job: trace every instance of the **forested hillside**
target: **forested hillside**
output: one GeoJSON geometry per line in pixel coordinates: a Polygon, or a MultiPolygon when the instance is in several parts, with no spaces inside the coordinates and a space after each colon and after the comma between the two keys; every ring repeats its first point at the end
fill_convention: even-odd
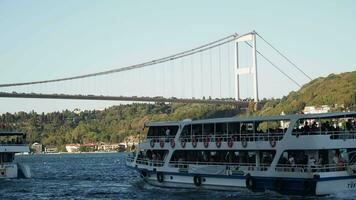
{"type": "Polygon", "coordinates": [[[279,114],[283,111],[286,113],[296,113],[302,110],[306,106],[314,106],[327,105],[331,106],[335,110],[342,110],[346,109],[352,110],[356,110],[355,100],[356,90],[356,71],[352,71],[354,72],[350,72],[339,74],[332,74],[326,77],[322,77],[315,79],[308,83],[303,86],[300,90],[295,92],[291,92],[286,96],[281,99],[271,100],[266,103],[263,108],[258,114],[267,115],[275,114],[279,114]]]}
{"type": "Polygon", "coordinates": [[[130,135],[138,135],[142,130],[144,123],[149,121],[170,120],[181,120],[187,118],[197,119],[201,118],[222,117],[235,116],[238,112],[230,106],[218,105],[182,104],[129,104],[125,105],[113,106],[101,111],[89,111],[75,112],[66,110],[62,112],[44,113],[39,114],[35,112],[26,113],[22,112],[13,114],[7,113],[0,116],[0,122],[18,130],[23,131],[27,133],[27,139],[29,143],[40,142],[45,145],[59,147],[63,150],[64,144],[73,143],[79,143],[104,142],[112,143],[123,142],[126,137],[130,135]]]}

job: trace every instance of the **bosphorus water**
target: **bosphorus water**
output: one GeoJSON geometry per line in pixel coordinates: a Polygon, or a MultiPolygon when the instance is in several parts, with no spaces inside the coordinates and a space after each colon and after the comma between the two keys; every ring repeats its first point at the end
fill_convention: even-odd
{"type": "MultiPolygon", "coordinates": [[[[0,199],[106,199],[118,199],[123,200],[128,199],[151,200],[168,200],[203,199],[244,200],[261,199],[265,200],[274,199],[304,199],[303,197],[287,196],[280,195],[272,192],[256,193],[252,193],[248,191],[233,192],[197,190],[175,189],[159,188],[150,186],[146,184],[139,178],[137,173],[125,166],[125,153],[95,153],[87,154],[84,153],[80,154],[33,155],[23,156],[17,156],[16,160],[29,165],[32,171],[33,178],[29,179],[22,179],[4,180],[0,181],[0,199]]],[[[356,191],[353,193],[345,193],[337,194],[325,197],[310,197],[309,199],[331,200],[332,199],[356,199],[356,191]]]]}

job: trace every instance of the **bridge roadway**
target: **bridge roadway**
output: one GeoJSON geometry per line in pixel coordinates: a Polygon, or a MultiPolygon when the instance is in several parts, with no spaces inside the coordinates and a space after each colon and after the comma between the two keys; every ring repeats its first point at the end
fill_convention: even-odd
{"type": "Polygon", "coordinates": [[[0,92],[0,98],[26,98],[49,99],[58,99],[81,100],[95,100],[118,101],[125,101],[146,102],[150,102],[173,103],[192,103],[215,104],[227,104],[236,106],[240,108],[247,108],[250,102],[246,101],[237,101],[230,99],[183,99],[179,98],[149,97],[134,97],[116,96],[112,96],[80,95],[56,94],[29,93],[12,93],[0,92]]]}

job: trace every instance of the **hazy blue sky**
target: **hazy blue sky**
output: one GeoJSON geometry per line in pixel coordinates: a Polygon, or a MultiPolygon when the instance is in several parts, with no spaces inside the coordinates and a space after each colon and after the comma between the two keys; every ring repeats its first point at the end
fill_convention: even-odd
{"type": "MultiPolygon", "coordinates": [[[[240,34],[255,30],[280,49],[294,61],[307,73],[314,78],[334,73],[356,70],[355,58],[356,46],[356,11],[356,1],[309,1],[210,1],[206,0],[196,1],[187,0],[171,1],[140,1],[136,0],[124,1],[91,1],[83,0],[39,1],[0,0],[0,83],[28,81],[63,77],[105,70],[124,66],[168,55],[175,52],[191,48],[236,32],[240,34]]],[[[66,86],[52,86],[58,89],[58,93],[65,93],[75,87],[80,91],[84,86],[90,92],[105,90],[107,94],[133,94],[170,96],[170,93],[162,94],[158,90],[172,90],[172,88],[156,89],[163,83],[154,83],[157,87],[144,87],[149,80],[142,77],[149,72],[153,76],[161,77],[166,76],[160,68],[151,68],[146,71],[134,72],[138,78],[132,79],[134,74],[117,75],[107,78],[106,84],[96,80],[88,80],[89,84],[81,83],[73,83],[66,86]],[[150,89],[152,93],[144,92],[150,89]]],[[[0,99],[0,113],[35,110],[40,112],[77,108],[88,109],[105,107],[118,102],[71,101],[11,99],[0,99]]],[[[259,74],[261,85],[261,97],[282,96],[298,88],[263,61],[259,61],[259,74]]],[[[186,92],[182,89],[182,96],[188,96],[190,91],[194,96],[207,95],[203,92],[195,95],[197,88],[190,89],[189,82],[182,87],[178,81],[173,89],[187,88],[186,92]]],[[[283,69],[291,74],[302,84],[309,81],[283,62],[283,69]]],[[[223,96],[231,96],[232,89],[225,86],[232,82],[229,78],[222,89],[223,96]]],[[[10,88],[5,91],[26,91],[26,88],[10,88]]],[[[190,73],[184,70],[175,73],[179,74],[190,73]]],[[[40,86],[43,92],[49,89],[40,86]]],[[[216,90],[213,96],[219,96],[216,90]]],[[[258,45],[263,43],[258,40],[258,45]]]]}

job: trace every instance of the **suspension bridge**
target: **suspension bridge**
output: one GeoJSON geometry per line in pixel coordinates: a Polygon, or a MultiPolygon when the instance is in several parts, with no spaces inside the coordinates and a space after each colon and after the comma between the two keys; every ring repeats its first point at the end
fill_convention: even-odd
{"type": "Polygon", "coordinates": [[[307,78],[312,80],[305,72],[280,51],[256,32],[252,31],[243,35],[233,34],[197,47],[168,56],[141,63],[99,72],[67,77],[26,82],[4,83],[0,84],[0,98],[24,98],[57,99],[100,100],[139,102],[168,102],[191,103],[228,104],[243,108],[247,107],[250,102],[259,103],[259,97],[257,57],[262,58],[299,88],[301,85],[280,67],[256,48],[256,37],[260,39],[307,78]],[[248,79],[248,85],[252,86],[252,96],[241,99],[241,80],[244,76],[248,79]],[[251,56],[243,61],[241,54],[243,44],[251,56]]]}

